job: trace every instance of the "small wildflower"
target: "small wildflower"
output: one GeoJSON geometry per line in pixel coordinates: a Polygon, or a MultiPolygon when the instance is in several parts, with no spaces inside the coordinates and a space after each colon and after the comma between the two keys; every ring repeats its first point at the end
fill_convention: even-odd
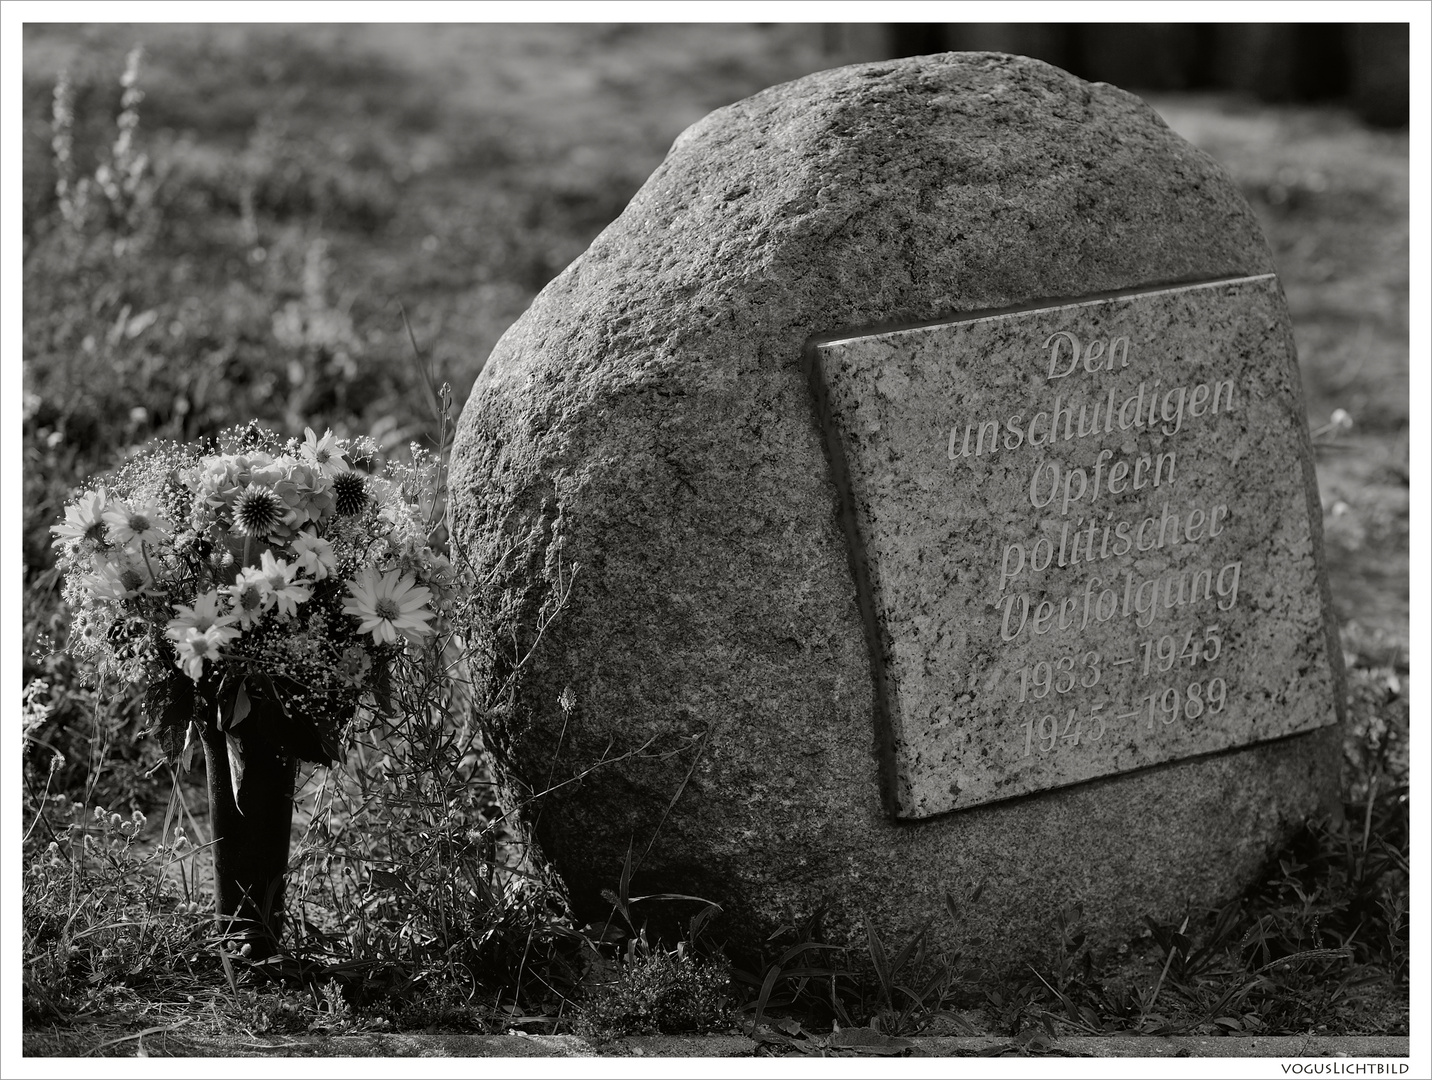
{"type": "Polygon", "coordinates": [[[358,686],[362,685],[371,667],[371,660],[366,650],[360,646],[354,645],[345,649],[340,657],[337,669],[340,677],[349,685],[358,686]]]}
{"type": "Polygon", "coordinates": [[[281,614],[291,615],[296,614],[296,605],[307,601],[311,595],[311,587],[301,582],[294,582],[295,566],[284,561],[276,559],[271,552],[266,551],[262,554],[260,571],[267,581],[270,595],[281,614]]]}
{"type": "Polygon", "coordinates": [[[176,662],[178,667],[197,683],[201,679],[205,660],[218,659],[221,650],[229,641],[238,636],[238,631],[230,627],[213,626],[206,630],[188,629],[175,643],[176,662]]]}
{"type": "Polygon", "coordinates": [[[249,629],[258,623],[262,617],[276,602],[268,579],[260,569],[249,567],[242,571],[235,583],[226,590],[232,599],[234,614],[242,629],[249,629]]]}
{"type": "Polygon", "coordinates": [[[220,596],[218,590],[211,590],[197,597],[192,607],[180,604],[175,605],[176,617],[169,621],[166,633],[173,640],[179,640],[190,630],[206,631],[213,627],[227,627],[235,622],[235,616],[221,613],[219,606],[220,596]]]}
{"type": "Polygon", "coordinates": [[[295,558],[295,567],[318,580],[324,580],[337,566],[331,542],[312,533],[304,531],[297,534],[290,546],[295,558]]]}
{"type": "Polygon", "coordinates": [[[82,576],[81,581],[96,598],[119,601],[139,595],[150,580],[143,563],[137,563],[126,559],[102,564],[94,574],[82,576]]]}

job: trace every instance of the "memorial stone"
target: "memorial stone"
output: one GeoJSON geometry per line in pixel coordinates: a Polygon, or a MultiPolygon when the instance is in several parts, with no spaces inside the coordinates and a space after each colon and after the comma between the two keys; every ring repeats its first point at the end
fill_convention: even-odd
{"type": "Polygon", "coordinates": [[[837,939],[868,917],[882,935],[905,936],[927,922],[937,945],[982,938],[985,959],[1008,965],[1049,942],[1056,913],[1077,900],[1097,941],[1236,893],[1290,829],[1335,798],[1342,673],[1321,558],[1321,521],[1290,326],[1269,253],[1250,210],[1225,175],[1130,94],[1007,54],[947,54],[822,72],[720,110],[689,129],[625,211],[499,341],[462,413],[453,459],[453,534],[465,557],[492,576],[488,679],[505,680],[524,656],[510,704],[485,719],[502,780],[587,918],[601,918],[629,851],[637,866],[632,891],[700,894],[724,906],[723,933],[740,945],[828,904],[837,939]],[[941,913],[978,880],[986,887],[958,922],[941,913]]]}

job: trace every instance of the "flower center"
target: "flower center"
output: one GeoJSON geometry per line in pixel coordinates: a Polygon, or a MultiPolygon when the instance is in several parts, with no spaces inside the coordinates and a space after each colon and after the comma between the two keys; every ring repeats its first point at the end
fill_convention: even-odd
{"type": "Polygon", "coordinates": [[[105,524],[101,521],[96,521],[87,527],[83,538],[99,544],[103,543],[104,539],[103,534],[105,524]]]}
{"type": "Polygon", "coordinates": [[[138,589],[143,583],[143,578],[138,572],[131,568],[121,572],[120,577],[120,582],[127,591],[133,591],[138,589]]]}
{"type": "Polygon", "coordinates": [[[131,531],[137,534],[146,532],[151,529],[151,524],[147,516],[140,514],[132,514],[128,520],[128,526],[131,531]]]}
{"type": "Polygon", "coordinates": [[[202,657],[208,654],[210,647],[210,642],[205,638],[201,637],[192,640],[191,646],[195,654],[202,657]]]}
{"type": "Polygon", "coordinates": [[[381,618],[391,622],[399,617],[401,612],[400,608],[396,601],[388,597],[382,597],[375,602],[375,613],[381,618]]]}
{"type": "Polygon", "coordinates": [[[262,598],[262,594],[258,587],[254,585],[249,585],[243,591],[240,596],[240,602],[245,611],[252,611],[261,606],[262,598]]]}

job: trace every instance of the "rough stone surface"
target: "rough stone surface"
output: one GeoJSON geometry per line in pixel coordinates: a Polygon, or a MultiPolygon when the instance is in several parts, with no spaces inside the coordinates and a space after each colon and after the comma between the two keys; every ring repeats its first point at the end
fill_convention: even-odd
{"type": "Polygon", "coordinates": [[[812,350],[812,376],[842,498],[873,655],[879,656],[882,723],[889,726],[887,785],[895,814],[917,818],[1337,723],[1334,637],[1312,542],[1321,507],[1310,497],[1310,451],[1290,328],[1274,275],[1118,296],[821,343],[812,350]]]}
{"type": "Polygon", "coordinates": [[[622,215],[533,304],[496,346],[461,416],[452,467],[454,538],[470,560],[493,574],[492,679],[529,651],[512,706],[486,723],[512,799],[552,789],[525,811],[582,915],[603,916],[630,848],[639,865],[631,891],[692,893],[722,903],[726,917],[713,929],[739,947],[830,901],[829,933],[855,933],[863,910],[886,940],[902,940],[931,917],[934,942],[957,947],[978,935],[980,956],[999,967],[1051,943],[1055,912],[1079,899],[1095,940],[1127,934],[1145,913],[1164,919],[1242,888],[1284,834],[1336,790],[1336,728],[909,823],[893,821],[881,804],[877,695],[835,486],[802,357],[811,340],[1103,293],[1273,272],[1270,255],[1247,205],[1213,162],[1173,134],[1138,98],[1033,61],[996,54],[948,54],[822,72],[722,109],[688,129],[622,215]],[[947,890],[961,897],[979,880],[986,889],[957,922],[941,914],[947,890]]]}

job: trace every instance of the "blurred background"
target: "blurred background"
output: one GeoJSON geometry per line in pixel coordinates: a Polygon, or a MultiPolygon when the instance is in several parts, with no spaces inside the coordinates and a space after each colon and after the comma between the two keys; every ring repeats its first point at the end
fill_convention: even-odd
{"type": "Polygon", "coordinates": [[[1409,84],[1409,29],[1408,24],[1283,24],[1160,23],[1156,24],[1048,24],[1026,23],[940,24],[901,23],[893,24],[827,24],[822,27],[823,46],[828,53],[862,60],[948,51],[991,51],[1015,53],[1041,59],[1087,80],[1108,82],[1130,90],[1175,91],[1228,91],[1246,94],[1264,102],[1344,102],[1369,124],[1396,128],[1408,124],[1409,84]]]}
{"type": "MultiPolygon", "coordinates": [[[[777,83],[840,64],[948,49],[1019,51],[1142,94],[1174,129],[1220,161],[1247,197],[1266,231],[1291,308],[1319,455],[1329,559],[1346,645],[1375,670],[1406,671],[1408,454],[1408,30],[1406,25],[753,24],[34,25],[24,26],[24,481],[27,679],[46,679],[51,729],[86,722],[95,700],[62,652],[67,617],[53,585],[48,533],[69,493],[150,438],[199,439],[254,416],[293,436],[306,425],[344,435],[370,434],[393,449],[440,438],[405,324],[460,408],[494,343],[537,293],[620,212],[684,128],[712,110],[777,83]]],[[[123,702],[108,707],[116,732],[138,719],[123,702]]],[[[140,785],[143,753],[113,781],[140,785]]]]}

